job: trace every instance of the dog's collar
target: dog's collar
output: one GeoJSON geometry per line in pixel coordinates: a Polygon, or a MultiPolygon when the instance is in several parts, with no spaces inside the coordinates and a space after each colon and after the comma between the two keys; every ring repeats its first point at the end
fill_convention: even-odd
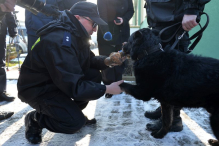
{"type": "Polygon", "coordinates": [[[146,56],[147,55],[148,55],[160,50],[163,51],[164,51],[161,44],[160,43],[156,45],[155,46],[150,48],[146,50],[143,50],[143,53],[139,55],[138,54],[137,60],[139,60],[146,56]]]}

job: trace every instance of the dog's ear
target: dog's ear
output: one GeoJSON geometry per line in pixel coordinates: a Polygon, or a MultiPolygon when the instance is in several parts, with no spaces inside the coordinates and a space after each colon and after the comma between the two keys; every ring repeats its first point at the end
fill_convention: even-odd
{"type": "Polygon", "coordinates": [[[136,31],[133,37],[135,38],[133,39],[142,38],[142,32],[140,31],[136,31]]]}

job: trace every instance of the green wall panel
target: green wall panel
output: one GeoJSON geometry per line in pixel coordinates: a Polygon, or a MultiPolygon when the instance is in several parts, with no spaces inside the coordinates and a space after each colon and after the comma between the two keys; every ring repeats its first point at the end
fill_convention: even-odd
{"type": "MultiPolygon", "coordinates": [[[[213,57],[219,59],[219,26],[218,28],[219,21],[218,17],[219,13],[219,8],[218,10],[219,2],[218,0],[210,0],[212,1],[207,4],[206,3],[205,9],[204,11],[209,14],[210,20],[209,24],[208,26],[205,31],[204,30],[203,36],[199,43],[196,47],[192,53],[197,54],[201,54],[199,55],[213,57]]],[[[202,16],[201,20],[201,24],[203,27],[206,21],[206,17],[204,16],[202,16]]],[[[192,29],[191,34],[193,34],[199,29],[198,26],[193,30],[192,29]]]]}

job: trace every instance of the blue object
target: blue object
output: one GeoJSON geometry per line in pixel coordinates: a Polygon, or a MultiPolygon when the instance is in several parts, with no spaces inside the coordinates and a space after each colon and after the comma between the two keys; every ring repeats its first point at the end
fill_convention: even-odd
{"type": "Polygon", "coordinates": [[[111,41],[112,39],[112,34],[110,32],[106,32],[103,37],[105,41],[106,40],[107,41],[111,41]]]}

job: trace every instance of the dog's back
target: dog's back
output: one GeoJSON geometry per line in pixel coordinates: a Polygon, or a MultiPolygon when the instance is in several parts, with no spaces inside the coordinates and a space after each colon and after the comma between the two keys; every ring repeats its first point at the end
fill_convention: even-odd
{"type": "MultiPolygon", "coordinates": [[[[198,100],[212,101],[219,102],[219,98],[215,98],[219,95],[219,60],[207,57],[203,57],[195,55],[190,54],[186,54],[175,50],[170,50],[169,48],[165,48],[164,52],[160,51],[147,55],[143,58],[135,61],[134,66],[135,75],[136,79],[136,83],[146,86],[151,89],[147,92],[154,92],[150,94],[154,97],[155,95],[157,98],[162,97],[162,98],[158,100],[169,100],[173,102],[176,100],[182,102],[185,100],[193,100],[187,104],[189,105],[183,105],[188,107],[197,106],[198,100]]],[[[133,52],[133,54],[138,55],[142,52],[138,51],[140,53],[133,52]]],[[[138,49],[133,48],[132,52],[133,51],[138,49]]]]}

